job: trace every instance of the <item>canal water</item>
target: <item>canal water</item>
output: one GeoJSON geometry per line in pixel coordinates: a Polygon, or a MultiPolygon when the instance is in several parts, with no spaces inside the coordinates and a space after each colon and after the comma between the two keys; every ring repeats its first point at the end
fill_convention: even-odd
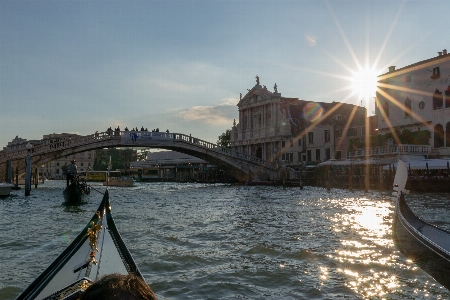
{"type": "MultiPolygon", "coordinates": [[[[160,299],[369,299],[450,299],[450,292],[398,251],[393,243],[391,229],[394,208],[389,193],[353,191],[334,189],[329,192],[322,188],[308,187],[304,189],[276,187],[166,183],[138,183],[132,188],[110,188],[112,211],[117,227],[145,278],[160,299]]],[[[13,299],[39,274],[44,270],[84,227],[99,205],[102,195],[94,191],[83,205],[66,207],[62,202],[63,181],[48,181],[37,189],[32,189],[30,197],[25,197],[23,190],[13,192],[10,197],[0,199],[0,299],[13,299]]],[[[408,196],[412,209],[421,217],[450,230],[450,194],[423,194],[408,196]]],[[[103,186],[93,186],[97,189],[104,190],[103,186]]]]}

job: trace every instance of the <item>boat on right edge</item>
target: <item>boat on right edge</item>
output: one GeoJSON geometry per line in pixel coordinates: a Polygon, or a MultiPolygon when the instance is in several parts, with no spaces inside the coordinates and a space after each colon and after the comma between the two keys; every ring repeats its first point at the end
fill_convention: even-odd
{"type": "Polygon", "coordinates": [[[427,222],[415,215],[406,202],[405,195],[409,192],[405,189],[408,173],[405,163],[399,160],[394,181],[394,192],[395,210],[393,226],[393,237],[396,245],[400,252],[410,259],[442,285],[450,290],[450,232],[427,222]]]}

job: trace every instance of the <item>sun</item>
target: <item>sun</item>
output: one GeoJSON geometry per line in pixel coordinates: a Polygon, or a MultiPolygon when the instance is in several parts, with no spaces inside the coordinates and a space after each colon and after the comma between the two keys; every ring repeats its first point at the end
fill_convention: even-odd
{"type": "Polygon", "coordinates": [[[373,99],[375,96],[377,84],[377,75],[379,71],[372,67],[367,66],[365,67],[361,67],[356,71],[352,71],[351,84],[352,93],[358,96],[359,99],[368,101],[369,99],[373,99]]]}

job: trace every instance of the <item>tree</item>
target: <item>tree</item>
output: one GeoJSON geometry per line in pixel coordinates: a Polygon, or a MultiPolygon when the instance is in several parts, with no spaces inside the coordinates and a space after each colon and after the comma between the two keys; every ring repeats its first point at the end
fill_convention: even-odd
{"type": "Polygon", "coordinates": [[[68,167],[67,163],[66,163],[61,167],[63,176],[66,176],[68,167]]]}
{"type": "Polygon", "coordinates": [[[97,171],[106,171],[110,160],[110,157],[112,165],[111,170],[124,169],[129,169],[131,160],[132,162],[136,157],[136,151],[132,149],[121,149],[111,148],[105,151],[98,151],[95,159],[93,168],[97,171]]]}
{"type": "Polygon", "coordinates": [[[224,133],[221,134],[218,138],[217,144],[222,147],[229,148],[231,147],[231,129],[227,129],[224,133]]]}
{"type": "Polygon", "coordinates": [[[142,150],[138,152],[137,157],[137,161],[145,161],[147,158],[147,154],[150,153],[150,150],[144,149],[146,150],[142,150]]]}

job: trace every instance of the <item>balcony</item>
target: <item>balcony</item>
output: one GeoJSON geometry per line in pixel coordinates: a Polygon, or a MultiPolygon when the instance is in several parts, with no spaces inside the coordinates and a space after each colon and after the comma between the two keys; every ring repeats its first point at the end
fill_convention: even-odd
{"type": "Polygon", "coordinates": [[[364,157],[367,155],[373,157],[380,156],[393,155],[391,156],[398,155],[407,154],[422,155],[426,155],[431,153],[431,145],[413,145],[401,144],[399,145],[392,145],[380,147],[373,148],[367,149],[369,150],[363,149],[358,149],[355,151],[349,153],[349,158],[357,158],[364,157]]]}

